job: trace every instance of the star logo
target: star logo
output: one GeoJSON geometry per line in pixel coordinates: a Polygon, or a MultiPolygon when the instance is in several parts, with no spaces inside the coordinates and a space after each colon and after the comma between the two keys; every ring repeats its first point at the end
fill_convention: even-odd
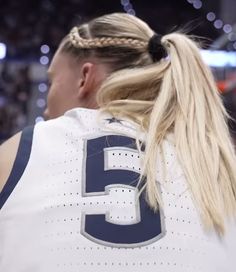
{"type": "Polygon", "coordinates": [[[109,124],[113,123],[117,123],[121,124],[121,121],[123,120],[120,120],[114,117],[106,119],[106,122],[107,120],[109,124]]]}

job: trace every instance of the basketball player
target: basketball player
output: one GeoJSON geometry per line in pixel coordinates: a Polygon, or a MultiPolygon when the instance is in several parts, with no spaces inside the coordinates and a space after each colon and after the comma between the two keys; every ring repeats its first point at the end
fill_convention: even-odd
{"type": "Polygon", "coordinates": [[[133,16],[117,13],[100,17],[73,29],[61,42],[48,71],[51,82],[46,113],[51,120],[39,123],[33,127],[28,127],[1,146],[0,155],[0,271],[9,272],[63,272],[121,271],[178,272],[231,272],[235,271],[234,254],[236,239],[235,217],[236,209],[236,181],[235,156],[225,120],[227,116],[220,99],[211,73],[202,60],[196,43],[184,34],[174,33],[163,36],[156,34],[143,21],[133,16]]]}

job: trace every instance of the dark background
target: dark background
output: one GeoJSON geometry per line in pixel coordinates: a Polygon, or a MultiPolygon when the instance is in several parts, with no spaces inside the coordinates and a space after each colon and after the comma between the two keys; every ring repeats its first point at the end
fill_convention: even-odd
{"type": "MultiPolygon", "coordinates": [[[[236,35],[233,30],[226,34],[222,26],[218,30],[214,25],[215,21],[219,19],[223,21],[223,25],[228,24],[233,27],[236,22],[236,0],[163,0],[129,0],[43,0],[0,0],[0,43],[7,44],[7,53],[6,58],[0,61],[0,141],[4,140],[27,125],[31,125],[38,121],[42,120],[42,113],[44,109],[47,92],[47,83],[46,72],[48,63],[43,65],[39,60],[43,55],[50,61],[60,41],[73,26],[103,14],[115,12],[125,12],[124,8],[128,8],[129,12],[135,11],[136,15],[148,23],[156,32],[164,34],[177,29],[183,29],[189,33],[206,38],[205,47],[219,49],[230,51],[236,51],[236,35]],[[50,52],[43,54],[40,49],[43,44],[49,46],[50,52]],[[216,17],[212,22],[207,19],[208,12],[214,12],[216,17]],[[195,8],[200,3],[202,8],[195,8]],[[220,38],[225,42],[218,43],[220,38]]],[[[213,69],[217,81],[220,81],[225,103],[231,115],[235,115],[235,88],[227,89],[225,82],[236,78],[235,68],[223,67],[221,68],[213,69]]]]}
{"type": "MultiPolygon", "coordinates": [[[[0,0],[0,40],[8,44],[9,48],[8,54],[8,58],[18,58],[32,59],[37,56],[39,46],[45,43],[55,50],[62,37],[68,32],[73,25],[107,13],[116,12],[125,12],[120,0],[20,0],[10,0],[8,1],[0,0]]],[[[189,29],[195,34],[214,40],[220,35],[221,31],[216,29],[210,21],[206,20],[206,15],[209,11],[213,11],[220,16],[220,0],[205,1],[201,9],[194,9],[191,3],[185,0],[166,0],[162,1],[154,0],[132,0],[132,4],[137,16],[145,21],[155,30],[163,34],[177,28],[185,26],[190,23],[189,29]]]]}

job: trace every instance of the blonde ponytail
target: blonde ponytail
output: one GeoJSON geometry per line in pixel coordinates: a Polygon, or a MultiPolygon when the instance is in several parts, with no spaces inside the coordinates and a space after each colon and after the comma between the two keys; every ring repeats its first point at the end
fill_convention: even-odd
{"type": "MultiPolygon", "coordinates": [[[[147,174],[152,171],[156,158],[156,145],[162,143],[163,137],[167,134],[169,129],[173,126],[177,153],[185,173],[187,182],[192,194],[196,206],[199,210],[206,227],[211,228],[215,228],[218,233],[224,233],[224,222],[226,216],[235,216],[236,206],[235,194],[236,190],[236,184],[235,157],[226,122],[227,114],[223,106],[211,72],[202,61],[198,48],[195,43],[186,36],[178,33],[174,33],[165,36],[162,41],[164,45],[169,52],[170,60],[170,65],[169,70],[165,73],[160,91],[150,117],[150,124],[148,130],[148,135],[145,162],[145,167],[148,169],[147,174]]],[[[148,195],[152,195],[154,178],[154,172],[150,176],[151,182],[147,182],[147,189],[148,195]]],[[[151,206],[155,207],[155,200],[159,199],[153,195],[150,199],[151,206]]]]}
{"type": "Polygon", "coordinates": [[[236,201],[235,197],[236,185],[235,156],[227,126],[227,114],[223,106],[211,72],[202,60],[197,44],[184,34],[173,33],[163,37],[162,42],[169,54],[168,59],[155,64],[140,68],[119,71],[111,76],[101,87],[98,97],[101,107],[117,116],[126,116],[139,123],[146,132],[146,150],[144,158],[143,173],[147,178],[146,189],[148,202],[153,209],[157,209],[161,203],[161,197],[156,182],[156,165],[158,150],[168,133],[173,132],[176,146],[176,151],[186,177],[186,180],[196,206],[207,229],[214,229],[220,234],[224,233],[225,218],[235,216],[236,208],[236,201]]]}
{"type": "Polygon", "coordinates": [[[197,43],[187,36],[180,33],[173,33],[162,37],[161,42],[168,54],[168,58],[153,63],[153,58],[148,51],[148,44],[154,33],[147,24],[136,17],[125,14],[116,13],[97,18],[88,23],[73,29],[70,35],[65,38],[61,46],[62,51],[81,58],[93,57],[108,65],[112,73],[104,82],[98,92],[97,100],[101,110],[108,111],[115,116],[129,118],[138,123],[141,129],[146,132],[146,148],[143,162],[142,175],[147,177],[145,187],[149,204],[155,210],[162,204],[160,193],[157,187],[156,178],[157,149],[162,147],[164,138],[170,133],[174,134],[177,156],[185,174],[188,187],[205,226],[209,229],[214,229],[220,234],[224,233],[226,218],[235,217],[236,209],[236,161],[233,147],[228,130],[226,120],[228,116],[223,106],[210,69],[203,63],[197,43]]]}

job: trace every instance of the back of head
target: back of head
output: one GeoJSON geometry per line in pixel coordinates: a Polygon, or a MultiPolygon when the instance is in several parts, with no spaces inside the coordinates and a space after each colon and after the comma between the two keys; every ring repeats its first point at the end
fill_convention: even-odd
{"type": "Polygon", "coordinates": [[[61,47],[62,51],[70,53],[79,58],[94,57],[111,66],[112,71],[133,67],[151,64],[151,57],[147,54],[145,46],[146,46],[149,39],[153,34],[153,32],[148,26],[148,25],[139,19],[122,13],[114,13],[114,14],[102,16],[95,19],[89,22],[73,29],[69,35],[66,36],[62,42],[61,47]],[[70,42],[74,40],[74,44],[70,42]]]}
{"type": "Polygon", "coordinates": [[[214,229],[221,235],[224,231],[224,222],[227,217],[235,216],[236,208],[236,182],[235,157],[226,122],[227,115],[221,101],[212,75],[209,69],[202,61],[197,43],[189,37],[180,33],[173,33],[162,36],[155,35],[146,23],[131,15],[115,13],[97,18],[88,23],[74,28],[71,32],[62,42],[60,50],[79,58],[92,57],[107,65],[112,73],[103,83],[98,93],[98,102],[101,109],[108,111],[116,117],[126,117],[130,118],[139,124],[141,128],[147,132],[146,145],[142,174],[147,176],[146,189],[148,202],[152,208],[156,209],[161,203],[161,197],[156,185],[156,172],[157,148],[162,145],[163,140],[168,133],[174,133],[177,152],[196,206],[199,210],[203,221],[206,227],[214,229]]]}

